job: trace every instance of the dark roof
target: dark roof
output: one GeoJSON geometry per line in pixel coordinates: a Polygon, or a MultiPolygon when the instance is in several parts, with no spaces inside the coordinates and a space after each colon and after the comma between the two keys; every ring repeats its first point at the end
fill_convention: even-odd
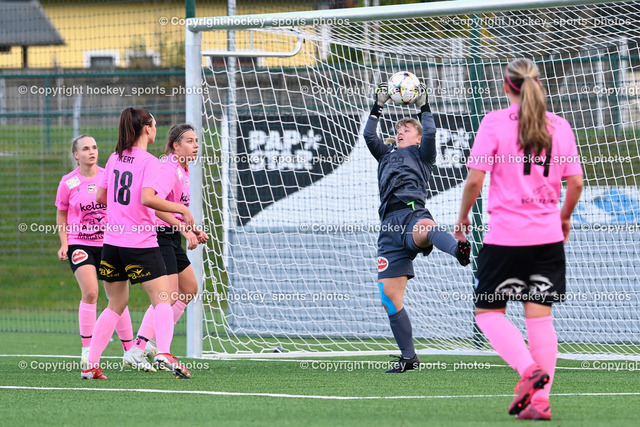
{"type": "Polygon", "coordinates": [[[39,1],[0,1],[0,46],[26,46],[59,45],[64,44],[64,40],[49,19],[39,1]]]}

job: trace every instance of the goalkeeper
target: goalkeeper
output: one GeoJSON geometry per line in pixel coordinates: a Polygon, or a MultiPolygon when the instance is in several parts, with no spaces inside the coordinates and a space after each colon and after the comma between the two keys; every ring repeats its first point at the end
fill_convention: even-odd
{"type": "Polygon", "coordinates": [[[384,105],[389,98],[387,84],[379,84],[376,89],[372,110],[364,131],[364,136],[368,149],[378,162],[378,176],[380,199],[379,215],[381,220],[381,229],[378,239],[378,285],[382,303],[388,314],[391,328],[401,353],[394,368],[386,373],[399,373],[418,368],[420,362],[414,348],[411,323],[403,304],[404,293],[408,280],[415,276],[412,262],[419,253],[429,255],[434,246],[456,258],[463,267],[470,263],[470,243],[457,241],[451,234],[437,226],[425,204],[428,184],[436,158],[435,140],[436,136],[436,127],[427,99],[426,87],[421,85],[419,95],[415,103],[420,112],[417,118],[404,118],[398,121],[395,126],[397,133],[394,144],[386,145],[377,134],[377,126],[384,105]]]}

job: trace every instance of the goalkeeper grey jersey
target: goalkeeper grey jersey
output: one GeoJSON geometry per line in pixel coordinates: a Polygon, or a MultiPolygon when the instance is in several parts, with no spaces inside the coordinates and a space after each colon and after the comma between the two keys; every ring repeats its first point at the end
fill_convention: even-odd
{"type": "Polygon", "coordinates": [[[415,145],[401,149],[395,149],[391,146],[384,144],[377,133],[378,119],[370,116],[364,130],[364,137],[369,150],[378,162],[378,176],[380,199],[379,215],[382,220],[393,195],[403,203],[414,202],[418,205],[423,205],[427,196],[427,187],[436,159],[435,141],[436,137],[436,129],[432,113],[424,112],[421,118],[423,133],[420,146],[415,145]]]}

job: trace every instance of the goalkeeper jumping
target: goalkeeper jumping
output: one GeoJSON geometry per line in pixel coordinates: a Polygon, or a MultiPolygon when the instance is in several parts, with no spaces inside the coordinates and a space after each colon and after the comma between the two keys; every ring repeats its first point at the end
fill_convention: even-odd
{"type": "Polygon", "coordinates": [[[417,118],[404,118],[398,121],[395,126],[397,133],[394,144],[386,145],[377,134],[378,123],[384,105],[390,97],[385,83],[377,85],[372,110],[364,131],[364,136],[368,149],[378,162],[378,176],[380,199],[379,215],[381,220],[381,231],[378,238],[378,285],[382,303],[388,314],[391,328],[401,353],[394,368],[386,373],[400,373],[418,368],[420,362],[414,348],[411,323],[403,304],[404,293],[408,280],[415,276],[412,262],[419,253],[428,256],[434,247],[457,258],[461,265],[466,266],[470,261],[470,243],[456,240],[451,234],[437,226],[429,210],[424,207],[427,194],[427,187],[436,159],[436,127],[427,99],[426,87],[421,85],[419,95],[415,103],[420,112],[417,118]]]}

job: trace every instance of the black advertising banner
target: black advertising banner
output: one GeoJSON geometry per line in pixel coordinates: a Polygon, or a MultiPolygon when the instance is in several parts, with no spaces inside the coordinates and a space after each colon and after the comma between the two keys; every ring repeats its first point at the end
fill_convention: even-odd
{"type": "MultiPolygon", "coordinates": [[[[238,179],[235,192],[238,214],[237,225],[245,225],[257,214],[270,205],[330,174],[348,160],[358,140],[361,116],[343,115],[330,117],[314,116],[270,116],[260,120],[249,117],[240,117],[237,131],[236,160],[238,179]]],[[[463,182],[467,174],[466,161],[472,145],[472,132],[469,118],[457,115],[433,114],[437,129],[436,143],[438,157],[429,186],[428,199],[463,182]]],[[[380,124],[383,139],[395,135],[395,119],[383,117],[380,124]]]]}
{"type": "Polygon", "coordinates": [[[329,117],[313,116],[270,116],[258,121],[249,117],[240,117],[238,128],[237,151],[237,163],[239,184],[236,188],[236,199],[239,216],[237,223],[243,226],[255,215],[271,204],[321,179],[332,172],[347,160],[358,139],[359,118],[346,115],[329,117]]]}

